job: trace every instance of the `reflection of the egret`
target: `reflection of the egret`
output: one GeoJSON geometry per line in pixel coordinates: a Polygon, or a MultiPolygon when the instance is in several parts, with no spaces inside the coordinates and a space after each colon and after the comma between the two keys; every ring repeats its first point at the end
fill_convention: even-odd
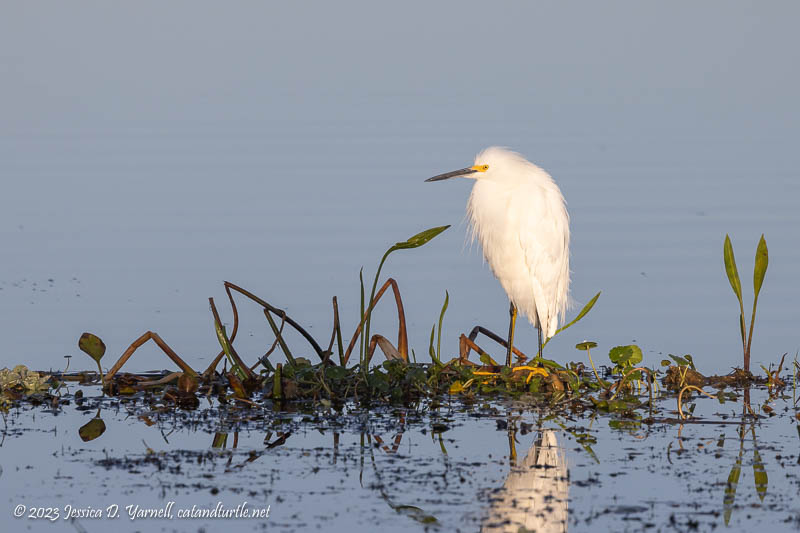
{"type": "Polygon", "coordinates": [[[568,507],[568,490],[569,482],[564,450],[558,444],[555,431],[543,429],[537,436],[527,455],[520,463],[512,464],[511,470],[502,488],[494,492],[491,497],[489,513],[482,526],[481,532],[517,532],[521,529],[539,532],[563,532],[567,531],[568,507]]]}

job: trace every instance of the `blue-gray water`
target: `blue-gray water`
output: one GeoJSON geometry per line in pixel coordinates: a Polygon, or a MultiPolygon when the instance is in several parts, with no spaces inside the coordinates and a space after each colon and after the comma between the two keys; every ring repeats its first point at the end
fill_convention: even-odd
{"type": "MultiPolygon", "coordinates": [[[[448,289],[451,298],[442,333],[447,354],[457,354],[457,336],[479,323],[504,333],[507,319],[506,296],[482,260],[478,246],[469,246],[463,210],[472,182],[423,183],[424,177],[469,163],[477,148],[493,142],[518,148],[553,173],[567,199],[572,221],[572,295],[583,304],[599,289],[604,293],[590,316],[547,346],[551,356],[561,360],[581,358],[572,346],[584,339],[596,340],[604,348],[636,341],[646,350],[646,363],[658,364],[658,352],[694,355],[701,369],[720,373],[741,362],[737,305],[722,268],[722,241],[727,231],[732,237],[746,296],[751,296],[752,259],[759,234],[766,234],[771,260],[760,302],[753,345],[754,363],[768,363],[800,347],[796,331],[800,288],[795,279],[800,250],[800,213],[795,206],[800,193],[789,139],[657,135],[651,138],[570,136],[555,138],[531,133],[523,121],[485,122],[268,122],[247,125],[199,124],[196,128],[169,126],[153,130],[120,127],[92,133],[22,133],[2,137],[2,174],[10,179],[1,212],[4,259],[0,296],[6,362],[40,368],[60,367],[66,354],[77,355],[76,340],[84,329],[102,336],[114,356],[146,329],[154,330],[198,368],[218,350],[206,299],[212,295],[226,308],[221,282],[229,279],[284,308],[323,342],[329,337],[332,317],[330,297],[339,296],[346,337],[354,330],[358,309],[358,270],[363,264],[368,283],[386,247],[427,227],[453,223],[453,227],[424,248],[392,254],[383,272],[397,278],[405,301],[411,345],[422,360],[427,359],[428,335],[448,289]]],[[[241,354],[260,355],[269,342],[267,325],[257,307],[242,305],[241,354]]],[[[168,367],[161,355],[145,349],[130,362],[132,370],[168,367]]],[[[394,337],[393,303],[382,306],[376,331],[394,337]]],[[[530,352],[535,344],[534,329],[520,322],[518,344],[530,352]]],[[[90,364],[80,356],[72,364],[90,364]]]]}
{"type": "MultiPolygon", "coordinates": [[[[429,405],[363,410],[349,403],[342,411],[320,409],[302,412],[250,409],[203,398],[201,412],[163,410],[141,394],[121,400],[95,397],[98,387],[87,387],[83,404],[68,394],[82,388],[70,385],[58,410],[27,404],[4,415],[0,477],[3,484],[0,523],[4,531],[160,531],[374,531],[377,523],[382,531],[519,531],[519,525],[536,532],[593,531],[750,531],[760,526],[771,531],[796,531],[798,522],[798,465],[796,420],[788,400],[770,400],[777,416],[741,420],[741,404],[698,398],[694,412],[701,424],[663,423],[675,399],[656,402],[657,420],[653,425],[611,414],[581,413],[550,417],[524,401],[444,402],[436,409],[429,405]],[[230,510],[246,503],[248,510],[270,508],[268,519],[192,519],[178,515],[195,507],[212,511],[219,504],[230,510]],[[107,430],[96,439],[83,443],[77,430],[99,412],[107,430]],[[171,517],[130,519],[129,510],[163,508],[173,502],[171,517]],[[79,517],[75,524],[65,518],[68,508],[103,512],[101,518],[79,517]],[[48,507],[53,521],[28,516],[48,507]],[[117,504],[117,518],[107,518],[107,509],[117,504]],[[436,524],[418,522],[425,517],[435,517],[436,524]],[[739,473],[729,485],[738,463],[739,473]],[[760,466],[767,477],[757,477],[760,466]]],[[[767,400],[766,390],[752,391],[754,409],[767,400]]]]}
{"type": "MultiPolygon", "coordinates": [[[[155,330],[190,364],[203,369],[218,349],[206,298],[213,295],[230,323],[221,281],[230,279],[283,308],[326,344],[331,331],[331,296],[338,295],[346,337],[354,329],[358,312],[358,271],[363,265],[368,281],[386,247],[432,225],[454,226],[420,250],[397,252],[383,270],[398,280],[406,307],[411,347],[426,361],[428,338],[447,289],[451,300],[444,324],[442,350],[455,355],[458,335],[479,323],[501,333],[507,326],[507,301],[475,248],[465,242],[464,210],[470,182],[422,183],[428,176],[467,165],[481,148],[494,144],[512,147],[552,173],[567,199],[572,221],[572,295],[580,305],[601,289],[604,293],[588,318],[549,344],[547,355],[561,361],[582,359],[574,343],[595,339],[601,363],[610,346],[637,342],[652,367],[667,353],[692,353],[701,372],[722,374],[741,362],[737,303],[722,270],[722,242],[731,234],[750,311],[752,259],[760,233],[766,234],[771,262],[761,297],[753,345],[753,369],[798,351],[800,228],[797,139],[800,135],[797,4],[792,2],[512,4],[406,2],[390,6],[378,3],[142,2],[125,5],[10,1],[0,19],[0,367],[24,363],[33,368],[63,368],[65,355],[72,354],[71,368],[92,368],[93,362],[77,351],[77,337],[87,330],[106,340],[109,362],[144,331],[155,330]]],[[[70,503],[54,480],[62,471],[83,483],[88,458],[141,453],[145,447],[109,423],[109,434],[82,446],[75,464],[59,454],[64,446],[78,448],[74,422],[47,412],[25,411],[8,423],[49,431],[45,438],[4,432],[1,482],[12,486],[0,524],[14,524],[10,506],[18,494],[40,505],[70,503]],[[29,456],[42,456],[30,477],[25,476],[29,456]]],[[[655,496],[686,506],[681,476],[697,470],[695,464],[677,472],[661,458],[652,461],[660,478],[631,473],[620,506],[655,496]]],[[[242,303],[238,352],[251,361],[272,341],[259,309],[242,303]]],[[[466,443],[458,460],[472,461],[507,437],[466,423],[452,444],[466,443]]],[[[479,482],[456,495],[461,505],[480,500],[473,517],[484,513],[487,492],[501,484],[507,471],[492,463],[479,482]]],[[[572,488],[573,530],[591,528],[592,504],[608,493],[572,488]]],[[[157,450],[208,450],[209,433],[162,444],[156,431],[143,427],[139,436],[157,450]]],[[[718,510],[735,447],[705,471],[718,490],[699,510],[718,510]]],[[[372,511],[396,529],[408,527],[371,491],[350,513],[372,511]]],[[[163,355],[148,344],[138,352],[125,369],[173,368],[163,355]]],[[[122,476],[126,493],[159,505],[170,495],[152,493],[153,478],[141,481],[122,476]]],[[[597,452],[606,461],[637,439],[601,433],[597,452]]],[[[306,492],[303,474],[279,474],[264,486],[289,499],[287,484],[306,492]]],[[[289,465],[303,472],[320,465],[309,449],[330,436],[291,442],[288,454],[309,452],[310,461],[289,465]]],[[[388,301],[380,309],[373,330],[393,339],[396,327],[388,301]]],[[[338,492],[311,498],[320,515],[337,510],[338,492]]],[[[516,343],[529,353],[535,344],[534,330],[520,321],[516,343]]],[[[579,454],[573,473],[582,482],[598,472],[579,454]]],[[[87,482],[76,504],[93,505],[102,490],[87,482]]],[[[239,500],[237,480],[224,476],[226,503],[239,500]]],[[[241,450],[263,450],[263,433],[242,441],[241,450]]],[[[436,445],[415,434],[410,440],[428,453],[438,453],[436,445]]],[[[776,428],[775,456],[787,440],[787,425],[776,428]]],[[[452,509],[438,502],[432,507],[453,523],[452,509]]],[[[774,481],[780,460],[771,454],[767,467],[774,481]]],[[[691,436],[704,443],[717,433],[701,430],[691,436]]],[[[356,436],[348,433],[341,444],[352,452],[356,436]]],[[[322,469],[337,484],[346,473],[322,469]]],[[[419,483],[415,495],[430,493],[432,484],[419,483]]],[[[283,516],[274,522],[290,530],[294,522],[283,516]]],[[[738,513],[733,523],[751,523],[747,513],[738,513]]],[[[667,520],[661,508],[650,519],[667,520]]]]}
{"type": "MultiPolygon", "coordinates": [[[[747,296],[755,244],[763,231],[769,244],[771,263],[761,298],[753,348],[755,363],[765,363],[798,349],[800,232],[797,137],[800,133],[799,84],[795,3],[714,2],[665,6],[584,4],[580,10],[556,4],[407,3],[389,7],[357,2],[316,5],[185,3],[75,6],[13,2],[0,21],[0,179],[3,185],[0,197],[0,334],[6,346],[0,364],[58,368],[85,329],[99,334],[115,355],[147,328],[156,331],[190,362],[201,367],[217,349],[206,297],[222,298],[221,280],[235,281],[286,310],[322,340],[331,326],[330,297],[339,295],[345,329],[352,331],[357,318],[358,270],[364,265],[368,280],[386,246],[433,225],[455,225],[426,248],[392,255],[385,272],[399,281],[407,308],[411,345],[422,359],[446,289],[452,298],[444,327],[445,351],[455,353],[458,334],[479,323],[504,332],[508,304],[477,250],[465,245],[463,212],[471,183],[424,184],[425,177],[467,165],[481,148],[495,144],[513,147],[552,173],[564,192],[572,219],[572,297],[583,304],[599,289],[604,293],[590,317],[547,347],[554,359],[578,358],[574,343],[594,339],[604,348],[637,341],[654,365],[660,353],[693,353],[702,369],[721,372],[740,362],[737,304],[722,271],[722,241],[731,233],[747,296]]],[[[266,327],[257,309],[243,309],[246,333],[239,340],[243,354],[262,354],[266,327]]],[[[146,349],[130,363],[131,370],[163,367],[162,357],[146,349]]],[[[531,352],[535,338],[531,326],[520,323],[519,345],[531,352]]],[[[394,330],[389,311],[381,311],[377,331],[388,334],[394,330]]]]}

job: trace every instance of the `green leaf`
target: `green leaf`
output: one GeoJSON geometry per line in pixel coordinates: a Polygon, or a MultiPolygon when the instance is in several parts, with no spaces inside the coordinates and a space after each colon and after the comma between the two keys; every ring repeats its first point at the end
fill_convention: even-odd
{"type": "Polygon", "coordinates": [[[558,370],[563,370],[564,368],[562,365],[552,360],[546,359],[541,357],[537,357],[532,360],[548,368],[558,370]]]}
{"type": "Polygon", "coordinates": [[[433,362],[437,362],[436,353],[434,348],[434,344],[435,330],[436,326],[434,325],[433,325],[431,330],[429,348],[429,354],[433,362]]]}
{"type": "Polygon", "coordinates": [[[425,244],[451,226],[447,225],[425,230],[411,237],[406,241],[397,243],[385,252],[378,266],[366,308],[366,317],[363,311],[360,319],[364,319],[364,324],[362,330],[361,342],[362,346],[361,360],[366,373],[366,368],[367,344],[370,339],[370,329],[371,323],[372,307],[381,271],[384,264],[389,255],[395,250],[416,248],[425,244]]]}
{"type": "Polygon", "coordinates": [[[597,347],[597,343],[592,341],[586,341],[577,344],[576,343],[575,348],[582,351],[587,351],[590,349],[596,348],[597,347]]]}
{"type": "Polygon", "coordinates": [[[668,354],[668,356],[672,359],[680,366],[689,366],[689,362],[685,359],[683,357],[677,356],[671,355],[673,354],[668,354]]]}
{"type": "Polygon", "coordinates": [[[480,360],[484,365],[491,366],[500,366],[499,363],[492,359],[489,355],[484,353],[480,356],[480,360]]]}
{"type": "Polygon", "coordinates": [[[661,366],[662,366],[666,367],[671,365],[671,361],[667,360],[668,359],[664,359],[662,360],[661,361],[661,366]]]}
{"type": "Polygon", "coordinates": [[[546,339],[543,344],[543,347],[546,346],[550,339],[573,325],[583,318],[592,308],[598,299],[602,291],[600,291],[584,306],[575,319],[558,329],[556,331],[553,336],[546,339]]]}
{"type": "MultiPolygon", "coordinates": [[[[297,362],[294,358],[279,329],[271,315],[271,312],[267,310],[264,313],[271,329],[277,340],[290,366],[293,367],[297,366],[297,362]]],[[[237,364],[236,368],[238,368],[237,364]]]]}
{"type": "MultiPolygon", "coordinates": [[[[225,327],[216,320],[214,320],[215,328],[218,340],[227,358],[231,365],[231,370],[239,379],[243,380],[247,378],[246,374],[236,362],[233,356],[229,339],[225,331],[225,327]]],[[[269,317],[268,312],[266,317],[269,317]]]]}
{"type": "Polygon", "coordinates": [[[422,246],[431,240],[450,227],[450,225],[446,225],[427,229],[411,237],[404,242],[398,242],[388,251],[416,248],[422,246]]]}
{"type": "Polygon", "coordinates": [[[626,346],[619,346],[612,348],[609,352],[609,358],[612,363],[624,366],[628,365],[633,366],[641,362],[643,358],[641,349],[636,345],[628,345],[626,346]]]}
{"type": "Polygon", "coordinates": [[[758,244],[755,258],[754,275],[754,293],[756,299],[758,296],[764,280],[768,265],[768,253],[767,246],[763,233],[758,244]]]}
{"type": "Polygon", "coordinates": [[[105,353],[106,347],[101,339],[93,334],[86,332],[80,336],[78,345],[80,349],[91,357],[97,362],[101,360],[105,353]]]}
{"type": "Polygon", "coordinates": [[[437,361],[441,364],[441,355],[440,351],[441,341],[441,336],[443,321],[449,302],[449,294],[446,290],[446,297],[442,308],[440,314],[438,325],[437,342],[436,356],[437,361]]]}
{"type": "Polygon", "coordinates": [[[729,237],[726,233],[724,244],[724,262],[727,276],[730,284],[741,305],[743,305],[742,300],[742,295],[741,284],[731,242],[729,237]]]}
{"type": "Polygon", "coordinates": [[[360,292],[360,314],[359,319],[362,325],[359,342],[359,362],[362,368],[364,368],[365,352],[364,340],[365,336],[365,332],[364,330],[365,326],[364,322],[366,318],[365,315],[365,290],[363,278],[363,267],[359,270],[360,292]]]}

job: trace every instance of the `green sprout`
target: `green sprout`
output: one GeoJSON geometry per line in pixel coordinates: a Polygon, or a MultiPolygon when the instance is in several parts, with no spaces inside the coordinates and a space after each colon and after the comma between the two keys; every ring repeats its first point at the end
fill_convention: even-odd
{"type": "Polygon", "coordinates": [[[730,238],[726,233],[724,244],[724,263],[727,276],[733,290],[738,300],[740,311],[739,322],[743,348],[743,365],[746,372],[750,372],[750,364],[751,346],[758,298],[764,280],[768,265],[768,249],[763,233],[758,244],[755,257],[753,282],[754,286],[754,297],[751,318],[749,328],[749,333],[746,333],[745,320],[741,283],[730,238]]]}
{"type": "Polygon", "coordinates": [[[436,325],[432,326],[429,349],[429,353],[432,360],[436,365],[442,366],[440,346],[441,348],[441,333],[444,316],[449,304],[449,294],[446,290],[446,295],[443,306],[440,313],[438,324],[438,332],[436,338],[436,348],[434,351],[434,333],[436,329],[436,325]]]}
{"type": "Polygon", "coordinates": [[[405,241],[396,243],[385,252],[379,264],[374,280],[367,305],[365,310],[363,295],[363,278],[361,278],[362,290],[361,308],[364,325],[361,332],[360,341],[360,360],[361,366],[365,373],[367,364],[368,354],[368,344],[370,337],[370,330],[372,310],[372,303],[374,300],[380,274],[383,266],[388,256],[393,252],[397,250],[418,248],[424,245],[450,227],[450,225],[446,225],[428,229],[417,234],[405,241]],[[366,338],[367,342],[363,342],[366,338]]]}
{"type": "MultiPolygon", "coordinates": [[[[602,292],[598,292],[581,310],[578,314],[572,321],[557,329],[553,336],[547,338],[542,345],[542,350],[552,338],[570,327],[579,321],[592,309],[599,297],[602,292]]],[[[537,355],[540,359],[542,355],[541,353],[537,355]]]]}

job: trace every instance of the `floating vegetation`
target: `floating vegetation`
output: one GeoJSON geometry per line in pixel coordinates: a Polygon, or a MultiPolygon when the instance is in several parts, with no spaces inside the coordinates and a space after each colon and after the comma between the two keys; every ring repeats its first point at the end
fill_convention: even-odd
{"type": "MultiPolygon", "coordinates": [[[[185,409],[198,408],[200,397],[213,395],[221,401],[252,407],[266,401],[278,404],[306,399],[329,406],[354,400],[365,405],[384,402],[410,405],[422,400],[456,396],[468,401],[483,397],[525,398],[537,404],[557,405],[575,412],[594,410],[642,418],[634,413],[641,410],[649,420],[654,418],[654,403],[658,394],[674,394],[680,419],[684,419],[683,398],[697,392],[725,401],[726,394],[709,395],[702,389],[708,385],[719,389],[763,383],[776,390],[786,385],[778,376],[783,368],[783,358],[777,368],[764,368],[766,378],[754,378],[747,369],[757,300],[767,267],[767,251],[763,235],[758,247],[754,275],[754,302],[749,335],[744,335],[744,314],[740,315],[746,368],[725,376],[703,376],[696,368],[692,355],[673,356],[661,361],[663,372],[643,365],[643,350],[637,345],[614,346],[607,353],[611,365],[602,378],[590,353],[598,344],[589,340],[575,346],[586,353],[592,369],[588,374],[582,362],[563,364],[537,355],[530,359],[515,346],[516,365],[502,366],[475,341],[480,333],[507,351],[507,340],[479,325],[467,335],[460,335],[458,356],[448,360],[443,356],[441,332],[450,297],[447,291],[437,321],[431,329],[429,349],[430,363],[409,361],[406,321],[399,285],[390,277],[379,287],[380,275],[388,257],[397,250],[413,249],[427,244],[450,226],[438,226],[421,232],[388,248],[381,258],[367,299],[361,272],[361,314],[348,346],[344,349],[337,298],[333,298],[333,327],[326,349],[286,312],[234,283],[224,282],[234,322],[228,331],[212,297],[209,302],[220,351],[205,371],[193,369],[156,333],[148,330],[131,344],[105,374],[100,366],[107,349],[99,336],[86,332],[79,338],[78,347],[95,361],[99,372],[52,373],[54,377],[20,371],[3,378],[3,390],[18,388],[40,392],[50,384],[57,389],[64,380],[99,381],[109,395],[130,395],[142,391],[160,393],[162,403],[185,409]],[[235,341],[239,326],[239,313],[234,295],[243,296],[260,306],[275,340],[255,363],[247,363],[236,350],[235,341]],[[120,372],[124,364],[147,341],[152,341],[180,368],[179,372],[143,375],[120,372]],[[371,315],[377,303],[390,287],[397,307],[398,332],[396,345],[383,335],[371,332],[371,315]],[[307,343],[305,350],[289,346],[284,337],[286,327],[294,328],[307,343]],[[274,364],[269,357],[279,347],[286,361],[274,364]],[[376,347],[381,349],[386,360],[379,364],[372,362],[376,347]],[[357,364],[347,366],[357,342],[359,355],[357,364]],[[639,401],[643,385],[647,386],[647,401],[639,401]],[[478,353],[479,364],[469,359],[472,352],[478,353]],[[217,369],[224,358],[224,369],[217,369]]],[[[724,246],[726,272],[743,311],[741,287],[729,237],[724,246]]],[[[556,335],[583,319],[598,301],[599,291],[572,320],[556,331],[556,335]]]]}
{"type": "Polygon", "coordinates": [[[18,365],[10,370],[7,368],[0,369],[0,391],[19,392],[30,394],[44,391],[49,388],[48,380],[51,376],[35,371],[30,371],[25,365],[18,365]]]}

